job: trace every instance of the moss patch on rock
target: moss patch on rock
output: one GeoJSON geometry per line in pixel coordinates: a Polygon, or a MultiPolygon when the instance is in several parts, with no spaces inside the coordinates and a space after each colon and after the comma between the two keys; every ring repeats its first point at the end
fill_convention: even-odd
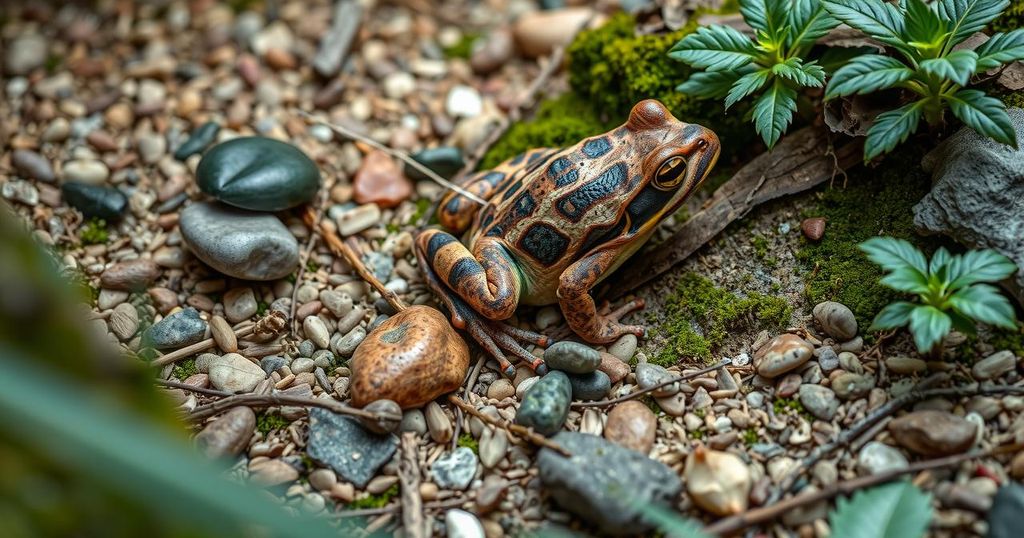
{"type": "Polygon", "coordinates": [[[686,273],[679,280],[676,291],[665,303],[664,319],[659,328],[666,337],[665,345],[649,362],[667,366],[674,364],[681,358],[692,358],[707,362],[711,360],[713,351],[723,344],[731,331],[746,330],[778,329],[791,318],[791,306],[783,299],[754,292],[741,296],[716,286],[710,280],[694,273],[686,273]]]}

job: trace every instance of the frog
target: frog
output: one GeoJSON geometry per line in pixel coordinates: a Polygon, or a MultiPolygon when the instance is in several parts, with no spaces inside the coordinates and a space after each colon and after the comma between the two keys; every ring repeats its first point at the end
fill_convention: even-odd
{"type": "Polygon", "coordinates": [[[492,169],[476,172],[463,183],[465,189],[487,203],[483,205],[451,189],[440,198],[436,217],[441,227],[422,230],[413,242],[417,260],[427,283],[448,310],[453,326],[468,333],[489,355],[494,356],[505,376],[513,377],[516,369],[509,357],[520,360],[540,376],[548,372],[542,358],[532,354],[524,346],[532,344],[544,349],[552,343],[549,337],[508,324],[519,305],[558,305],[567,324],[581,339],[593,344],[608,344],[627,334],[644,336],[644,326],[625,324],[621,318],[644,307],[643,299],[632,299],[613,311],[606,304],[599,308],[590,292],[635,253],[650,238],[662,220],[675,213],[706,179],[720,155],[720,140],[710,128],[676,119],[661,102],[649,98],[634,105],[623,125],[565,148],[536,148],[511,158],[492,169]]]}

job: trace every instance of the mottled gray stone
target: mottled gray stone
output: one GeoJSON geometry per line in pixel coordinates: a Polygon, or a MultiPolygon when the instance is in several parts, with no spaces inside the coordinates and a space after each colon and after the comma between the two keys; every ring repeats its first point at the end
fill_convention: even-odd
{"type": "Polygon", "coordinates": [[[583,374],[593,372],[598,369],[601,362],[600,354],[589,346],[577,342],[567,341],[559,341],[547,348],[544,352],[544,361],[548,368],[574,374],[583,374]]]}
{"type": "Polygon", "coordinates": [[[533,428],[542,435],[552,435],[561,429],[568,414],[571,402],[572,388],[568,377],[562,371],[551,371],[530,387],[522,397],[522,401],[515,418],[516,423],[533,428]]]}
{"type": "Polygon", "coordinates": [[[296,269],[299,259],[299,247],[295,238],[275,216],[238,209],[211,202],[192,203],[181,212],[180,229],[184,241],[198,258],[221,273],[241,279],[263,281],[283,278],[296,269]]]}
{"type": "Polygon", "coordinates": [[[350,482],[360,489],[364,488],[380,467],[390,461],[398,446],[398,437],[392,434],[381,435],[370,432],[353,419],[320,408],[310,409],[310,429],[308,451],[310,457],[330,467],[343,479],[350,482]]]}
{"type": "Polygon", "coordinates": [[[568,374],[568,376],[572,390],[572,396],[574,400],[599,400],[605,397],[608,393],[611,387],[610,378],[603,372],[599,371],[595,371],[584,374],[568,374]]]}
{"type": "Polygon", "coordinates": [[[469,447],[458,447],[453,451],[438,458],[431,466],[431,473],[436,484],[442,489],[465,490],[469,485],[476,474],[477,464],[477,457],[469,447]]]}
{"type": "Polygon", "coordinates": [[[164,318],[147,329],[144,334],[143,340],[146,345],[159,349],[177,348],[193,344],[202,340],[205,335],[207,324],[200,316],[195,308],[189,307],[164,318]]]}
{"type": "Polygon", "coordinates": [[[558,504],[590,523],[603,534],[616,535],[632,535],[648,532],[654,528],[643,518],[643,508],[653,505],[668,509],[683,488],[679,476],[663,463],[594,435],[572,432],[560,432],[551,439],[568,450],[573,456],[565,457],[548,448],[541,449],[537,459],[541,481],[558,504]]]}
{"type": "Polygon", "coordinates": [[[834,392],[830,389],[820,385],[804,384],[799,387],[799,400],[806,410],[819,419],[830,422],[838,410],[839,402],[834,392]]]}

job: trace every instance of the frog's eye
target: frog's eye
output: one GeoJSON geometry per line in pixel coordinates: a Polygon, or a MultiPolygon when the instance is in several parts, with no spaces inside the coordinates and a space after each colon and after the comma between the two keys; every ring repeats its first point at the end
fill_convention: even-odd
{"type": "Polygon", "coordinates": [[[668,190],[676,188],[684,178],[686,169],[686,160],[680,156],[673,156],[665,161],[659,168],[654,179],[654,186],[663,190],[668,190]]]}

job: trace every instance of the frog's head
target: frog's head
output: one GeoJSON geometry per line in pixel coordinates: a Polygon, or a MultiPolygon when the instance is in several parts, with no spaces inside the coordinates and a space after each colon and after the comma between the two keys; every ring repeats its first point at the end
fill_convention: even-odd
{"type": "Polygon", "coordinates": [[[634,106],[624,127],[634,139],[633,145],[640,150],[636,155],[641,181],[635,188],[627,209],[631,221],[652,228],[664,218],[674,213],[706,178],[716,162],[720,152],[720,143],[716,133],[702,126],[679,121],[657,100],[650,99],[639,102],[634,106]]]}

